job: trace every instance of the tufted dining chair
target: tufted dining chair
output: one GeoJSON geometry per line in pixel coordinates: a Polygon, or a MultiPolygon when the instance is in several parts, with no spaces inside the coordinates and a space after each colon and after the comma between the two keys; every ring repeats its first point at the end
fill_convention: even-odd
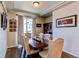
{"type": "Polygon", "coordinates": [[[43,42],[44,36],[44,34],[43,33],[39,33],[39,38],[41,41],[42,42],[43,42]]]}
{"type": "Polygon", "coordinates": [[[43,58],[60,58],[61,56],[64,43],[64,39],[60,38],[56,39],[55,41],[51,40],[49,40],[48,50],[43,51],[39,52],[39,55],[43,58]]]}
{"type": "Polygon", "coordinates": [[[24,43],[24,48],[26,53],[25,57],[31,56],[32,55],[40,51],[38,50],[33,50],[29,45],[29,39],[31,38],[31,34],[30,33],[26,33],[28,34],[25,34],[24,43]]]}

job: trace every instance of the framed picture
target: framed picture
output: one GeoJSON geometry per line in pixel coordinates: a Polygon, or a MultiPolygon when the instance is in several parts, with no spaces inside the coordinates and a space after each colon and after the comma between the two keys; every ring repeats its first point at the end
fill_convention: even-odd
{"type": "Polygon", "coordinates": [[[13,18],[9,20],[9,32],[16,32],[16,28],[17,24],[16,26],[16,20],[13,18]]]}
{"type": "Polygon", "coordinates": [[[4,15],[3,24],[3,29],[4,31],[7,27],[7,20],[6,15],[4,15]]]}
{"type": "Polygon", "coordinates": [[[1,14],[1,28],[3,28],[3,14],[1,14]]]}
{"type": "Polygon", "coordinates": [[[57,28],[64,27],[76,27],[77,25],[77,15],[74,15],[65,17],[57,19],[56,20],[56,26],[57,28]]]}
{"type": "Polygon", "coordinates": [[[5,14],[1,14],[1,29],[2,27],[4,31],[7,27],[7,16],[5,14]]]}
{"type": "Polygon", "coordinates": [[[36,24],[36,27],[41,27],[41,24],[36,24]]]}

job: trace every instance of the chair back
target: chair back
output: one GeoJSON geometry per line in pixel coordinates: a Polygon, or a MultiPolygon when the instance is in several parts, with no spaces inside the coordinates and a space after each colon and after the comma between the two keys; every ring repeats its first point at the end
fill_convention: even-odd
{"type": "Polygon", "coordinates": [[[25,35],[24,42],[24,47],[28,55],[30,52],[29,40],[31,38],[31,34],[30,33],[26,33],[25,35]]]}
{"type": "Polygon", "coordinates": [[[31,33],[26,33],[25,36],[28,36],[26,37],[31,38],[31,33]]]}
{"type": "Polygon", "coordinates": [[[48,44],[48,41],[52,39],[51,34],[44,34],[44,43],[48,44]]]}
{"type": "Polygon", "coordinates": [[[39,40],[40,38],[41,42],[43,42],[44,34],[42,33],[39,34],[39,40]]]}
{"type": "Polygon", "coordinates": [[[41,33],[39,35],[40,38],[43,38],[43,35],[45,34],[41,33]]]}
{"type": "Polygon", "coordinates": [[[51,38],[51,34],[45,34],[44,37],[44,39],[49,40],[53,39],[51,38]]]}
{"type": "Polygon", "coordinates": [[[63,43],[64,45],[64,39],[60,38],[56,39],[55,41],[49,40],[49,45],[48,49],[49,47],[48,53],[48,57],[51,58],[60,58],[62,53],[63,43]]]}

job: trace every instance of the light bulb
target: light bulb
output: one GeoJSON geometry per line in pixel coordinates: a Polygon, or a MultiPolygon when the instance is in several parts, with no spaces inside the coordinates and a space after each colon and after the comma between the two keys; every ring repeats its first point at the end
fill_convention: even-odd
{"type": "Polygon", "coordinates": [[[33,4],[35,7],[39,6],[40,3],[36,1],[37,2],[33,2],[33,4]]]}

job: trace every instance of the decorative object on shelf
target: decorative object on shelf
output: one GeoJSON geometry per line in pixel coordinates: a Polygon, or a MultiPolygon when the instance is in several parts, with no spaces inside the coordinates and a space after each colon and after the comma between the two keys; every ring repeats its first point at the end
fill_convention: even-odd
{"type": "Polygon", "coordinates": [[[77,15],[74,15],[65,17],[57,19],[56,20],[56,26],[57,28],[66,27],[76,27],[77,25],[77,15]]]}
{"type": "Polygon", "coordinates": [[[10,19],[9,22],[9,31],[12,32],[16,32],[16,21],[13,17],[13,19],[10,19]]]}
{"type": "Polygon", "coordinates": [[[36,24],[36,27],[41,27],[43,25],[39,24],[36,24]]]}
{"type": "Polygon", "coordinates": [[[1,29],[2,27],[4,31],[7,27],[7,15],[3,13],[2,15],[1,13],[1,29]]]}

